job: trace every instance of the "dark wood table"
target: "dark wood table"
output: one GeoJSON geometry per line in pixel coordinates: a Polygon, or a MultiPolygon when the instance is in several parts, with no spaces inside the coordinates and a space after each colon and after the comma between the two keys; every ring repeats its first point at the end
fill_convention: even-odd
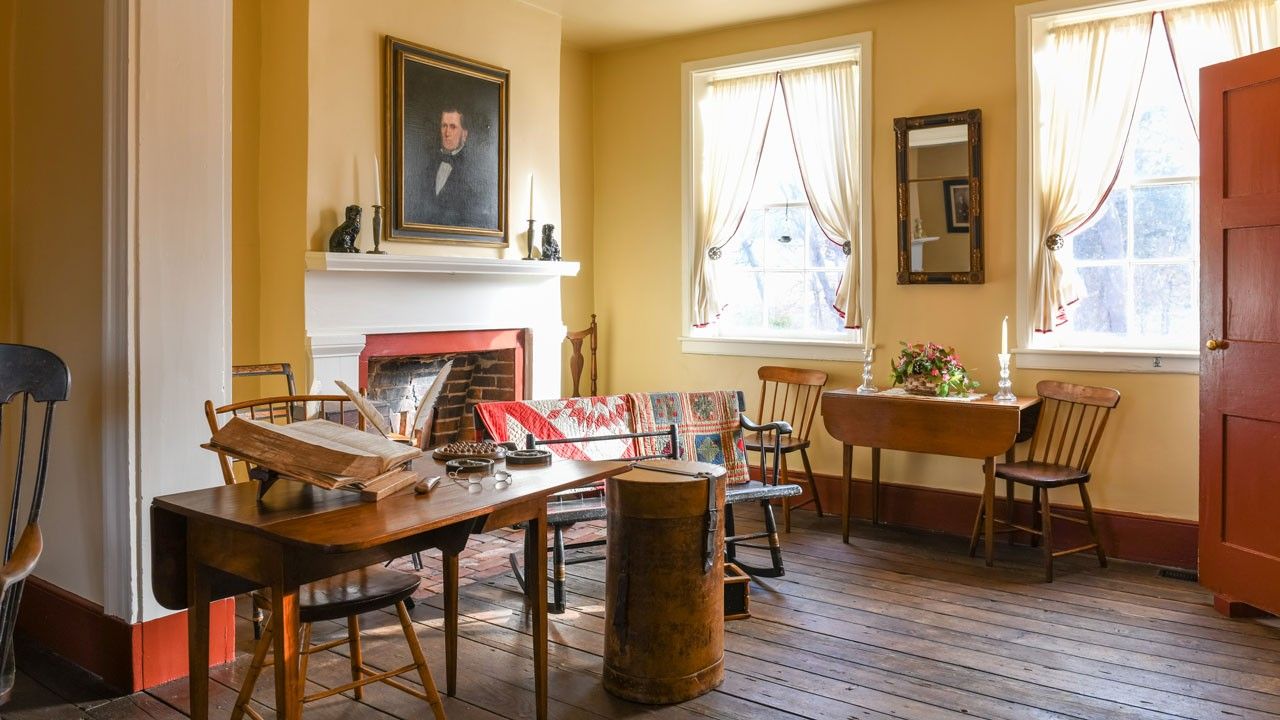
{"type": "MultiPolygon", "coordinates": [[[[456,690],[458,557],[469,535],[526,521],[527,596],[532,610],[537,718],[548,717],[547,675],[546,500],[551,493],[607,478],[629,469],[626,463],[559,461],[548,467],[528,469],[511,468],[512,483],[500,491],[490,478],[478,494],[446,479],[431,495],[415,495],[411,490],[373,502],[362,502],[356,493],[325,490],[295,481],[281,480],[258,502],[256,481],[156,497],[152,505],[153,593],[164,608],[188,611],[191,718],[204,720],[208,715],[209,602],[263,587],[271,589],[277,716],[283,720],[300,718],[303,683],[299,668],[298,588],[303,584],[433,547],[441,549],[444,557],[447,695],[453,696],[456,690]]],[[[424,459],[415,462],[414,469],[424,476],[443,475],[443,467],[424,459]]]]}
{"type": "Polygon", "coordinates": [[[1038,396],[1020,397],[1013,403],[997,403],[988,397],[968,402],[948,401],[904,395],[858,394],[854,389],[836,389],[823,392],[822,413],[827,431],[843,444],[842,501],[843,541],[848,543],[851,507],[852,446],[869,447],[872,452],[872,523],[879,524],[880,488],[880,453],[882,449],[937,454],[983,460],[984,486],[982,502],[985,508],[985,557],[987,566],[993,564],[995,457],[1005,455],[1010,462],[1015,442],[1031,437],[1037,417],[1038,396]]]}

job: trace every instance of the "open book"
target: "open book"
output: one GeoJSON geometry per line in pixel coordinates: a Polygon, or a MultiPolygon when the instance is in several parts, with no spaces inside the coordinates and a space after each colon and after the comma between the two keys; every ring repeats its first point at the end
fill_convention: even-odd
{"type": "Polygon", "coordinates": [[[212,436],[209,444],[211,448],[280,474],[327,488],[383,489],[397,481],[401,488],[412,473],[400,469],[403,464],[420,456],[422,450],[326,420],[316,419],[283,424],[233,417],[212,436]]]}

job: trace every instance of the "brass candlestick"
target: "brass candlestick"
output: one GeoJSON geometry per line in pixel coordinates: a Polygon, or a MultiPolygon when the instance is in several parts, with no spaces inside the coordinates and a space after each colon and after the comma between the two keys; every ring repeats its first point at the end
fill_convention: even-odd
{"type": "Polygon", "coordinates": [[[373,238],[374,248],[365,252],[368,254],[387,254],[387,252],[379,249],[382,226],[382,206],[376,204],[372,206],[373,210],[373,215],[371,221],[371,227],[373,238]]]}
{"type": "Polygon", "coordinates": [[[522,259],[526,260],[534,260],[533,253],[535,234],[535,219],[531,218],[528,221],[529,226],[528,233],[528,256],[522,259]]]}

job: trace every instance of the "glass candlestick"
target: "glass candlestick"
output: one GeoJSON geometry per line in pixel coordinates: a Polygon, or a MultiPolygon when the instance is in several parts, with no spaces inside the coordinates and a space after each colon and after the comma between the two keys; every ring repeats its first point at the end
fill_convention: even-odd
{"type": "Polygon", "coordinates": [[[1007,402],[1011,403],[1017,401],[1017,397],[1012,393],[1009,367],[1011,356],[1009,353],[999,353],[997,356],[999,361],[1000,369],[998,385],[998,390],[993,399],[997,402],[1007,402]]]}
{"type": "Polygon", "coordinates": [[[873,394],[878,392],[878,388],[873,384],[873,374],[872,369],[874,352],[873,349],[868,349],[864,356],[864,364],[862,376],[862,385],[857,388],[857,393],[862,394],[873,394]]]}

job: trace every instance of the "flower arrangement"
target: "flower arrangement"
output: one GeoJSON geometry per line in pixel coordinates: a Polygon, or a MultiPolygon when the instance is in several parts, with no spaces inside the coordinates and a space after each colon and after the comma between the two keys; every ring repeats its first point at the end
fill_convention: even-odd
{"type": "Polygon", "coordinates": [[[901,341],[902,349],[892,362],[894,385],[903,384],[907,392],[945,397],[965,394],[977,387],[979,383],[970,379],[967,371],[958,358],[953,347],[944,347],[934,343],[918,343],[909,345],[901,341]]]}

